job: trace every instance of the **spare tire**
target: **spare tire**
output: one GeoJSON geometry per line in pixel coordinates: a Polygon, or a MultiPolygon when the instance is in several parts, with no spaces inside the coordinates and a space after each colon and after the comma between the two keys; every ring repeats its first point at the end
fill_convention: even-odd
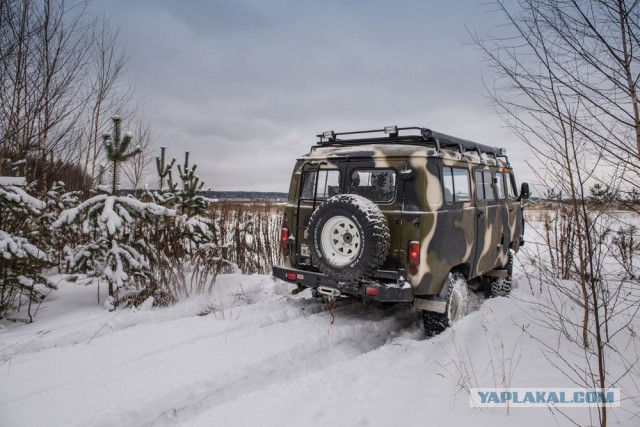
{"type": "Polygon", "coordinates": [[[326,275],[342,282],[355,282],[373,274],[383,263],[387,256],[389,248],[389,231],[386,219],[378,207],[371,201],[361,196],[352,194],[343,194],[332,197],[320,205],[312,215],[307,229],[311,256],[314,264],[326,275]]]}

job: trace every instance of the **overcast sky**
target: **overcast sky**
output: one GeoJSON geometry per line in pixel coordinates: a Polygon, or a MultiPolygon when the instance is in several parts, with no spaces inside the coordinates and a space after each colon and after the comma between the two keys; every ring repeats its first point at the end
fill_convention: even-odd
{"type": "Polygon", "coordinates": [[[180,159],[188,149],[197,165],[199,174],[213,190],[287,191],[293,162],[316,141],[315,135],[326,130],[342,131],[381,128],[386,125],[421,126],[491,145],[506,147],[521,181],[532,176],[524,162],[529,152],[505,127],[484,95],[483,80],[492,78],[481,61],[480,53],[471,45],[467,28],[489,33],[499,20],[480,0],[433,1],[319,0],[230,0],[226,1],[208,0],[113,0],[96,2],[92,8],[110,17],[112,25],[118,27],[129,57],[125,78],[135,82],[136,96],[144,101],[146,115],[151,119],[157,146],[168,146],[169,155],[180,159]]]}

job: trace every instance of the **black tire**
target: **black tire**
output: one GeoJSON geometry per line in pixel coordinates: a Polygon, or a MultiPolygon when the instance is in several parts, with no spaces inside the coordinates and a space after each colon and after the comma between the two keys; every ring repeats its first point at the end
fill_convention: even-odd
{"type": "Polygon", "coordinates": [[[443,314],[427,311],[423,311],[423,321],[425,332],[426,337],[429,338],[433,337],[443,332],[447,328],[449,323],[447,319],[445,314],[443,314]]]}
{"type": "Polygon", "coordinates": [[[513,251],[509,249],[508,254],[508,259],[506,267],[507,274],[507,278],[491,278],[490,296],[493,297],[505,296],[509,296],[512,289],[513,258],[513,251]]]}
{"type": "Polygon", "coordinates": [[[350,194],[343,194],[332,197],[320,205],[309,219],[308,234],[310,253],[314,264],[326,275],[339,281],[346,282],[357,282],[375,272],[383,263],[387,256],[389,248],[389,229],[385,218],[378,207],[371,201],[361,196],[350,194]]]}
{"type": "Polygon", "coordinates": [[[429,338],[441,333],[454,322],[466,314],[468,303],[468,289],[465,277],[462,273],[456,272],[450,272],[447,278],[443,291],[446,296],[447,305],[444,313],[439,313],[423,310],[423,322],[426,336],[429,338]]]}

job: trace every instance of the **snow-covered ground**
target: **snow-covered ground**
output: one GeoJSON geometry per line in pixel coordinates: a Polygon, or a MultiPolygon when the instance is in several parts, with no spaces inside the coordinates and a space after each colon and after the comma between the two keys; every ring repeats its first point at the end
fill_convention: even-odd
{"type": "MultiPolygon", "coordinates": [[[[516,298],[499,298],[486,301],[447,332],[431,340],[423,340],[418,314],[409,306],[384,309],[342,301],[336,308],[334,325],[324,303],[307,295],[289,296],[290,286],[266,276],[229,275],[218,278],[218,294],[186,300],[168,309],[120,310],[109,314],[97,303],[96,288],[61,282],[59,291],[41,307],[36,322],[29,325],[4,323],[0,335],[0,426],[58,425],[62,426],[195,425],[433,425],[566,425],[564,417],[546,409],[471,409],[465,386],[570,386],[547,364],[536,343],[523,334],[522,324],[534,328],[523,311],[530,294],[522,286],[514,292],[516,298]]],[[[572,410],[571,415],[588,422],[584,410],[572,410]]],[[[638,421],[621,419],[621,425],[638,425],[638,421]]]]}
{"type": "MultiPolygon", "coordinates": [[[[597,425],[586,409],[564,409],[564,415],[552,408],[474,409],[469,406],[468,387],[575,387],[541,354],[540,341],[554,343],[558,335],[535,322],[535,294],[516,261],[516,288],[510,298],[474,299],[474,310],[439,337],[424,340],[418,312],[409,305],[384,309],[341,300],[334,309],[335,323],[322,300],[313,299],[307,291],[292,297],[292,286],[264,275],[220,275],[212,295],[192,297],[166,309],[145,307],[107,312],[98,301],[96,286],[64,282],[44,301],[33,324],[0,321],[0,426],[137,426],[141,425],[234,426],[251,425],[284,426],[331,425],[335,426],[442,425],[540,426],[571,425],[566,415],[581,425],[597,425]]],[[[626,401],[610,415],[610,425],[639,426],[637,402],[626,401]]]]}

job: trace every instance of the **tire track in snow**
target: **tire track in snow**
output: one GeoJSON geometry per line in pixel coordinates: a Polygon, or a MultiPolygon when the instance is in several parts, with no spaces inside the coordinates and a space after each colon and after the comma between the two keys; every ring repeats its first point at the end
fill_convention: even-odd
{"type": "MultiPolygon", "coordinates": [[[[224,347],[226,339],[236,336],[240,337],[264,329],[326,312],[326,305],[318,300],[301,298],[277,302],[272,300],[244,306],[239,318],[235,320],[216,319],[215,317],[189,317],[136,325],[117,330],[107,335],[97,338],[90,344],[67,343],[59,347],[46,348],[39,352],[29,352],[22,354],[17,354],[12,369],[24,362],[33,363],[35,359],[47,360],[46,364],[55,364],[56,359],[65,359],[70,356],[80,360],[91,360],[94,353],[114,353],[112,366],[97,366],[92,363],[88,366],[79,365],[70,375],[59,378],[57,382],[42,387],[36,391],[25,391],[25,394],[14,394],[7,400],[0,402],[0,406],[6,411],[11,411],[15,408],[37,406],[39,401],[55,400],[63,396],[70,396],[82,394],[81,390],[89,389],[87,393],[93,393],[110,388],[125,388],[127,379],[158,375],[158,371],[164,366],[179,364],[179,360],[174,360],[177,353],[183,352],[185,348],[194,347],[194,343],[205,343],[211,340],[218,341],[214,347],[224,347]],[[199,330],[182,333],[191,326],[196,326],[199,330]],[[140,346],[140,337],[144,337],[148,342],[140,346]],[[172,339],[163,340],[164,333],[172,339]]],[[[72,399],[61,399],[61,406],[72,399]]],[[[100,424],[99,420],[93,420],[87,424],[100,424]]]]}
{"type": "MultiPolygon", "coordinates": [[[[220,405],[231,402],[245,394],[267,389],[275,382],[280,383],[295,382],[308,375],[331,369],[333,365],[350,360],[384,347],[392,340],[402,336],[420,340],[424,338],[423,331],[416,321],[419,317],[414,309],[406,305],[387,310],[366,307],[354,300],[342,300],[343,304],[335,309],[338,328],[332,337],[316,336],[317,342],[305,342],[292,352],[284,350],[264,359],[256,360],[251,365],[239,367],[245,373],[230,372],[217,380],[206,381],[191,393],[187,393],[183,405],[176,405],[144,425],[150,426],[161,425],[189,424],[189,420],[220,405]],[[345,316],[353,324],[343,327],[339,324],[345,320],[345,316]]],[[[482,293],[471,292],[467,315],[477,311],[486,299],[482,293]]],[[[299,320],[302,322],[315,321],[319,318],[324,322],[328,322],[327,312],[323,311],[299,320]]],[[[246,328],[241,328],[239,332],[247,332],[246,328]]],[[[245,335],[250,340],[253,333],[245,335]]]]}
{"type": "MultiPolygon", "coordinates": [[[[158,320],[153,319],[149,322],[145,322],[145,312],[130,312],[125,308],[118,312],[105,322],[101,321],[95,324],[95,329],[104,329],[105,334],[97,334],[94,338],[94,332],[84,326],[67,328],[60,331],[52,330],[41,331],[15,341],[2,342],[0,349],[0,363],[17,356],[26,356],[43,352],[54,348],[58,351],[63,349],[86,344],[90,341],[111,340],[117,340],[121,337],[132,334],[144,334],[166,325],[173,328],[179,328],[181,324],[190,322],[195,318],[195,314],[187,317],[177,315],[158,320]],[[13,348],[18,348],[19,352],[10,353],[13,348]],[[125,316],[118,317],[121,313],[125,316]]],[[[254,326],[258,327],[280,322],[286,322],[296,318],[308,316],[325,310],[324,305],[318,301],[299,299],[285,301],[288,309],[276,311],[277,308],[282,308],[283,302],[275,302],[271,301],[258,304],[248,304],[236,305],[224,310],[239,317],[229,323],[227,330],[235,330],[254,326]],[[262,315],[255,318],[247,318],[246,314],[252,313],[254,307],[259,307],[259,311],[264,311],[263,305],[272,305],[275,315],[262,315]],[[246,315],[240,317],[242,313],[246,315]]],[[[184,341],[176,342],[176,347],[188,341],[210,335],[210,331],[197,336],[187,336],[184,341]]]]}
{"type": "Polygon", "coordinates": [[[42,414],[28,408],[48,407],[50,411],[47,418],[60,420],[64,425],[138,425],[155,420],[169,423],[174,407],[185,415],[198,409],[192,402],[202,402],[204,409],[260,387],[279,377],[289,378],[293,373],[322,368],[333,361],[352,357],[380,346],[396,330],[412,323],[416,317],[394,311],[389,313],[366,309],[352,300],[340,301],[334,309],[338,316],[336,325],[329,326],[330,317],[325,305],[316,300],[306,299],[275,303],[271,300],[250,305],[240,318],[229,323],[208,317],[194,317],[121,330],[97,339],[90,344],[50,349],[18,358],[11,372],[15,379],[32,375],[29,369],[20,369],[23,360],[47,358],[47,366],[73,366],[73,370],[60,370],[34,388],[28,387],[16,394],[6,395],[0,405],[0,411],[12,420],[11,425],[35,425],[42,422],[42,414]],[[109,405],[102,405],[94,399],[98,396],[108,396],[109,405]],[[98,367],[90,361],[97,359],[107,361],[98,367]],[[188,333],[189,326],[198,329],[188,333]],[[110,354],[107,360],[101,354],[110,354]]]}
{"type": "Polygon", "coordinates": [[[338,306],[337,323],[327,331],[327,319],[324,313],[301,320],[295,327],[306,326],[308,330],[304,341],[298,342],[293,346],[284,346],[279,350],[257,358],[247,365],[241,365],[219,377],[208,378],[195,385],[191,384],[188,390],[174,390],[174,405],[144,425],[173,425],[177,423],[188,423],[189,419],[218,406],[234,400],[246,394],[267,388],[275,382],[295,382],[307,375],[326,369],[331,369],[332,365],[355,358],[384,346],[391,340],[400,335],[409,333],[416,337],[423,334],[416,323],[416,314],[410,307],[406,306],[384,311],[358,305],[338,306]],[[308,325],[301,325],[309,321],[315,323],[311,329],[308,325]]]}

